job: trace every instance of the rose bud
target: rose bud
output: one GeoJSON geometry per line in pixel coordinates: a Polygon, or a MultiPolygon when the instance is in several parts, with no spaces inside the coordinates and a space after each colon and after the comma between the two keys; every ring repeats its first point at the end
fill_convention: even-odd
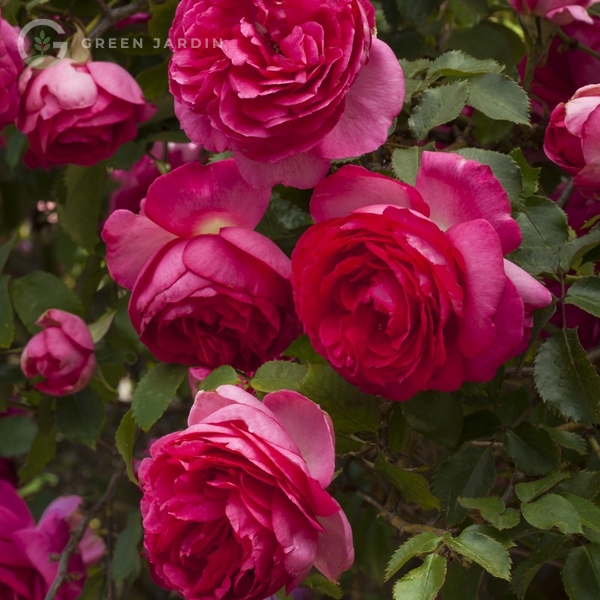
{"type": "Polygon", "coordinates": [[[284,390],[267,394],[262,402],[238,387],[225,385],[212,392],[199,392],[190,413],[187,429],[160,438],[150,448],[151,458],[145,458],[140,467],[139,476],[143,496],[141,504],[145,547],[155,581],[166,588],[175,590],[187,600],[226,598],[230,600],[264,600],[285,586],[288,594],[304,579],[313,565],[334,582],[352,564],[354,555],[350,526],[339,505],[325,490],[333,479],[335,458],[333,428],[330,418],[317,405],[298,393],[284,390]]]}
{"type": "Polygon", "coordinates": [[[270,186],[278,182],[301,188],[312,188],[328,171],[331,160],[356,156],[374,151],[386,141],[389,128],[402,108],[405,89],[403,73],[392,50],[373,35],[375,24],[374,8],[368,0],[350,0],[343,2],[309,2],[302,0],[268,3],[257,0],[234,3],[216,3],[206,0],[182,0],[178,5],[169,36],[173,53],[169,67],[170,92],[175,96],[175,111],[189,139],[211,151],[232,150],[242,176],[257,187],[270,186]]]}
{"type": "Polygon", "coordinates": [[[502,257],[520,246],[522,232],[512,218],[509,198],[489,167],[450,153],[424,152],[414,187],[356,166],[345,166],[316,186],[311,201],[311,213],[316,223],[300,239],[292,255],[292,280],[298,315],[316,351],[323,355],[342,376],[365,391],[403,401],[424,390],[455,391],[465,382],[485,382],[492,379],[501,363],[525,351],[533,322],[532,312],[551,303],[551,293],[522,269],[502,257]]]}
{"type": "Polygon", "coordinates": [[[92,336],[84,321],[78,316],[56,309],[49,309],[35,322],[44,329],[29,340],[21,356],[21,368],[27,378],[43,378],[33,384],[35,389],[54,396],[65,396],[79,391],[87,385],[96,366],[92,336]]]}
{"type": "Polygon", "coordinates": [[[151,118],[156,108],[144,100],[141,89],[133,77],[119,65],[107,62],[93,62],[81,63],[65,58],[44,69],[37,69],[32,66],[27,67],[19,79],[19,92],[21,96],[17,125],[21,132],[28,136],[30,147],[24,158],[27,165],[33,168],[55,165],[73,164],[89,166],[109,157],[123,144],[137,137],[137,124],[151,118]]]}
{"type": "Polygon", "coordinates": [[[574,176],[574,184],[585,197],[600,198],[600,84],[584,86],[576,92],[568,102],[559,104],[552,113],[549,126],[546,130],[544,144],[545,153],[551,160],[568,173],[574,176]]]}

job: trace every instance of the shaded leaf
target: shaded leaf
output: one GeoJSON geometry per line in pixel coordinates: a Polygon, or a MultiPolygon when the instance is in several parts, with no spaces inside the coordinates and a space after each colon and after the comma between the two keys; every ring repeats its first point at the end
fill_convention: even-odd
{"type": "Polygon", "coordinates": [[[141,570],[141,559],[139,547],[143,535],[141,516],[139,510],[133,510],[128,515],[126,527],[119,535],[115,544],[112,568],[113,579],[116,581],[126,580],[132,583],[137,578],[141,570]]]}
{"type": "Polygon", "coordinates": [[[132,410],[129,410],[123,417],[117,430],[115,438],[116,447],[125,462],[127,470],[127,474],[130,481],[137,485],[138,482],[133,471],[133,454],[136,429],[136,425],[132,410]]]}
{"type": "Polygon", "coordinates": [[[387,581],[397,573],[410,559],[421,554],[426,554],[434,552],[439,546],[442,540],[438,535],[430,532],[422,532],[407,541],[398,548],[391,558],[385,573],[385,580],[387,581]]]}
{"type": "Polygon", "coordinates": [[[597,600],[600,596],[600,545],[596,544],[589,544],[589,545],[578,547],[571,550],[567,555],[562,571],[562,577],[565,589],[570,600],[597,600]]]}
{"type": "Polygon", "coordinates": [[[512,429],[507,430],[505,436],[505,449],[507,454],[515,463],[518,469],[524,473],[532,475],[545,475],[557,467],[559,458],[559,453],[557,448],[546,431],[537,428],[529,422],[525,422],[512,429]]]}
{"type": "Polygon", "coordinates": [[[394,600],[434,600],[443,584],[445,577],[447,564],[446,559],[438,555],[430,554],[425,559],[421,566],[411,571],[402,578],[394,585],[393,592],[393,596],[394,600]]]}
{"type": "Polygon", "coordinates": [[[563,497],[556,494],[546,494],[536,501],[529,503],[524,503],[521,508],[523,516],[530,524],[539,529],[547,530],[555,527],[565,534],[582,533],[581,522],[577,512],[573,505],[563,497]]]}
{"type": "Polygon", "coordinates": [[[71,441],[83,444],[95,449],[96,443],[106,419],[104,404],[99,395],[89,388],[87,388],[73,395],[58,399],[56,405],[56,422],[59,432],[71,441]]]}
{"type": "Polygon", "coordinates": [[[459,498],[459,502],[464,508],[478,510],[483,518],[488,521],[495,527],[500,530],[516,527],[519,523],[520,519],[518,512],[511,508],[506,508],[502,499],[496,496],[484,498],[459,498]]]}
{"type": "Polygon", "coordinates": [[[515,486],[515,493],[522,502],[530,502],[539,496],[548,491],[562,481],[568,478],[570,474],[562,472],[564,473],[552,473],[541,479],[532,482],[520,483],[515,486]]]}
{"type": "Polygon", "coordinates": [[[577,281],[570,286],[566,294],[564,301],[565,303],[574,305],[596,317],[600,317],[600,276],[590,276],[577,281]]]}
{"type": "Polygon", "coordinates": [[[13,457],[22,455],[28,453],[38,432],[38,428],[34,421],[27,415],[18,415],[4,416],[0,415],[0,447],[0,457],[13,457]]]}
{"type": "Polygon", "coordinates": [[[6,275],[0,275],[0,348],[8,348],[11,346],[15,333],[15,326],[12,306],[10,300],[9,287],[10,277],[6,275]]]}

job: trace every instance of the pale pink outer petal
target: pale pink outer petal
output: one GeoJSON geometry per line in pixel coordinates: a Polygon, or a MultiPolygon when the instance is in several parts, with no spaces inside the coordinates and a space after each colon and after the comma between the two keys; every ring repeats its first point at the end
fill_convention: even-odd
{"type": "Polygon", "coordinates": [[[316,404],[297,392],[286,390],[266,394],[263,403],[271,411],[297,445],[312,477],[318,481],[323,488],[327,487],[333,479],[335,464],[334,436],[332,422],[328,415],[316,404]]]}
{"type": "Polygon", "coordinates": [[[344,571],[350,568],[354,560],[354,551],[351,527],[344,512],[340,509],[340,511],[328,517],[322,517],[318,519],[321,525],[326,529],[326,533],[319,533],[317,552],[314,562],[315,567],[329,579],[335,582],[344,571]]]}
{"type": "Polygon", "coordinates": [[[187,163],[156,179],[149,187],[144,205],[145,215],[165,230],[179,237],[190,237],[203,233],[216,233],[222,226],[238,226],[253,229],[259,222],[266,210],[270,199],[270,188],[264,188],[260,190],[251,187],[241,176],[233,159],[227,159],[204,166],[197,162],[187,163]]]}
{"type": "Polygon", "coordinates": [[[87,63],[86,67],[97,85],[106,91],[111,95],[127,102],[140,105],[146,104],[141,88],[134,78],[122,67],[116,63],[99,61],[87,63]]]}
{"type": "Polygon", "coordinates": [[[571,5],[549,11],[545,16],[548,19],[559,25],[565,25],[577,21],[593,24],[593,20],[585,8],[581,6],[571,5]]]}
{"type": "Polygon", "coordinates": [[[160,247],[177,237],[166,231],[144,216],[135,214],[125,210],[117,210],[110,215],[103,228],[102,237],[107,246],[107,266],[112,278],[121,286],[131,290],[139,274],[149,259],[160,247]]]}
{"type": "MultiPolygon", "coordinates": [[[[583,95],[579,97],[574,97],[567,102],[565,106],[565,125],[568,131],[573,135],[578,137],[582,136],[582,131],[584,124],[592,112],[597,108],[600,103],[600,96],[595,96],[583,95]]],[[[598,88],[598,86],[593,87],[598,88]]]]}
{"type": "Polygon", "coordinates": [[[74,62],[70,59],[63,59],[36,77],[30,92],[25,98],[27,110],[40,110],[39,102],[44,102],[44,97],[48,92],[57,99],[62,109],[72,110],[90,107],[96,103],[98,96],[98,90],[93,77],[82,69],[77,69],[74,62]]]}
{"type": "Polygon", "coordinates": [[[600,96],[597,105],[591,112],[582,127],[581,138],[582,150],[586,165],[595,164],[600,164],[600,96]]]}
{"type": "Polygon", "coordinates": [[[302,189],[308,189],[313,187],[326,176],[330,166],[330,160],[322,157],[314,151],[300,153],[277,161],[272,163],[255,161],[247,158],[240,152],[234,152],[234,157],[243,178],[256,188],[271,187],[279,183],[288,186],[296,187],[302,189]]]}
{"type": "Polygon", "coordinates": [[[544,308],[550,304],[552,300],[552,296],[550,292],[547,288],[521,268],[505,258],[504,263],[504,269],[507,276],[513,283],[523,301],[527,312],[544,308]]]}
{"type": "Polygon", "coordinates": [[[415,186],[431,209],[430,219],[444,231],[459,223],[477,219],[484,219],[490,222],[498,235],[502,244],[503,255],[513,251],[520,245],[522,237],[518,224],[511,216],[510,202],[507,194],[488,166],[472,160],[468,160],[456,154],[426,151],[423,154],[415,186]]]}
{"type": "Polygon", "coordinates": [[[391,205],[414,209],[428,217],[429,208],[415,188],[399,181],[370,171],[362,167],[354,165],[345,165],[336,172],[322,181],[315,187],[310,204],[311,215],[316,223],[332,218],[343,217],[358,209],[373,205],[391,205]]]}
{"type": "Polygon", "coordinates": [[[495,338],[495,326],[493,320],[504,291],[506,279],[500,242],[490,223],[482,218],[453,226],[446,232],[449,238],[464,260],[464,270],[465,284],[464,313],[458,334],[458,343],[461,353],[467,356],[475,356],[487,348],[495,338]]]}
{"type": "Polygon", "coordinates": [[[345,108],[341,119],[317,147],[323,156],[332,159],[353,157],[374,151],[385,143],[393,120],[401,111],[405,93],[404,76],[398,60],[389,46],[377,38],[373,38],[368,61],[360,71],[345,98],[345,108]]]}

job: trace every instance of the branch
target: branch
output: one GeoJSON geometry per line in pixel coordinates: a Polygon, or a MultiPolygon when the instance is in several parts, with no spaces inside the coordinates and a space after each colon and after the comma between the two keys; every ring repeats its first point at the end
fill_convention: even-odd
{"type": "Polygon", "coordinates": [[[81,541],[89,525],[92,520],[112,498],[120,480],[123,476],[125,471],[125,465],[122,460],[117,470],[113,475],[104,494],[96,504],[91,508],[78,525],[72,532],[68,542],[60,556],[57,574],[53,582],[44,599],[45,600],[55,600],[58,593],[63,584],[68,579],[68,566],[71,556],[76,552],[81,541]]]}
{"type": "Polygon", "coordinates": [[[600,60],[600,53],[585,45],[581,43],[577,40],[568,36],[561,28],[558,28],[557,33],[560,38],[571,48],[575,50],[579,50],[595,58],[600,60]]]}
{"type": "Polygon", "coordinates": [[[111,9],[109,7],[108,11],[98,24],[93,28],[89,35],[92,40],[97,39],[113,26],[114,23],[134,14],[147,7],[147,0],[139,0],[137,1],[119,8],[111,9]]]}

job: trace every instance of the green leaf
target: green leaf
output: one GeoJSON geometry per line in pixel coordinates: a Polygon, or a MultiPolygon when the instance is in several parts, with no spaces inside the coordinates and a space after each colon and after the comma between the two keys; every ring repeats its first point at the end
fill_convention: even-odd
{"type": "Polygon", "coordinates": [[[592,251],[600,245],[600,226],[596,226],[590,232],[583,236],[578,237],[565,243],[560,250],[560,268],[566,272],[581,259],[585,261],[588,259],[587,253],[595,254],[592,251]]]}
{"type": "Polygon", "coordinates": [[[534,381],[541,397],[548,406],[571,421],[587,424],[600,423],[600,379],[582,347],[576,330],[560,331],[544,341],[536,356],[534,364],[534,381]]]}
{"type": "Polygon", "coordinates": [[[301,382],[309,371],[307,366],[287,361],[271,361],[263,364],[256,372],[249,384],[256,390],[262,392],[272,392],[280,390],[286,390],[299,391],[301,382]]]}
{"type": "Polygon", "coordinates": [[[34,271],[24,277],[12,280],[10,288],[13,305],[19,317],[30,333],[37,333],[41,328],[34,323],[47,310],[54,308],[80,315],[83,311],[80,301],[70,289],[59,279],[49,273],[38,271],[34,271]]]}
{"type": "Polygon", "coordinates": [[[133,455],[136,430],[136,425],[132,410],[129,410],[122,418],[116,433],[115,439],[116,447],[125,462],[127,470],[127,474],[130,481],[137,485],[139,483],[133,471],[133,455]]]}
{"type": "Polygon", "coordinates": [[[141,72],[136,76],[136,80],[140,86],[146,99],[150,101],[154,101],[160,98],[166,94],[168,90],[168,67],[169,61],[167,60],[141,72]]]}
{"type": "Polygon", "coordinates": [[[107,164],[109,168],[124,170],[130,170],[134,164],[142,159],[146,153],[147,140],[137,141],[134,140],[121,145],[117,151],[108,159],[107,164]]]}
{"type": "Polygon", "coordinates": [[[401,148],[394,150],[391,161],[393,172],[397,179],[410,185],[414,185],[419,167],[422,154],[424,150],[433,150],[428,146],[414,146],[410,148],[401,148]]]}
{"type": "Polygon", "coordinates": [[[473,565],[468,569],[463,568],[457,561],[450,564],[442,591],[443,600],[480,600],[478,592],[482,578],[485,573],[478,565],[473,565]]]}
{"type": "Polygon", "coordinates": [[[405,500],[410,503],[415,503],[421,506],[425,510],[440,509],[440,500],[431,494],[428,481],[421,474],[405,470],[390,464],[385,458],[383,454],[379,453],[375,462],[375,469],[379,472],[399,490],[405,500]]]}
{"type": "Polygon", "coordinates": [[[539,496],[545,493],[554,487],[559,483],[569,477],[569,473],[551,473],[545,477],[532,482],[520,483],[515,486],[515,490],[518,497],[522,502],[530,502],[539,496]]]}
{"type": "Polygon", "coordinates": [[[551,200],[545,197],[531,196],[524,201],[521,211],[516,217],[523,235],[523,240],[519,248],[509,255],[509,259],[534,276],[544,272],[553,273],[557,271],[559,264],[559,250],[563,243],[567,241],[569,235],[566,214],[551,200]]]}
{"type": "Polygon", "coordinates": [[[559,453],[557,448],[546,431],[537,428],[527,421],[514,428],[506,431],[505,442],[505,450],[507,454],[515,463],[518,469],[524,473],[532,475],[545,475],[557,467],[559,458],[559,453]]]}
{"type": "Polygon", "coordinates": [[[386,570],[385,577],[385,582],[392,577],[412,558],[421,554],[428,554],[434,552],[439,546],[442,540],[438,535],[430,532],[423,532],[408,540],[398,548],[391,558],[386,570]]]}
{"type": "Polygon", "coordinates": [[[102,340],[109,330],[113,322],[116,312],[116,311],[111,309],[100,317],[98,320],[88,326],[90,333],[95,344],[102,340]]]}
{"type": "Polygon", "coordinates": [[[456,538],[449,537],[444,539],[447,546],[470,561],[479,565],[495,577],[510,580],[510,572],[511,560],[508,551],[502,544],[488,536],[479,532],[465,530],[456,538]]]}
{"type": "Polygon", "coordinates": [[[3,271],[9,256],[16,242],[17,238],[16,234],[13,234],[4,244],[0,245],[0,274],[3,271]]]}
{"type": "Polygon", "coordinates": [[[58,205],[57,210],[60,225],[73,241],[90,252],[94,251],[99,239],[99,225],[101,201],[106,179],[106,165],[103,161],[92,166],[86,167],[69,164],[64,171],[64,178],[66,189],[66,197],[64,205],[58,205]]]}
{"type": "Polygon", "coordinates": [[[521,506],[523,517],[533,526],[540,529],[548,530],[556,526],[563,534],[571,534],[582,533],[581,521],[575,508],[568,500],[556,494],[547,494],[536,500],[530,503],[525,503],[521,506]]]}
{"type": "Polygon", "coordinates": [[[442,392],[421,392],[402,405],[408,426],[412,429],[446,448],[453,448],[459,440],[463,424],[463,417],[461,404],[456,395],[442,392]]]}
{"type": "Polygon", "coordinates": [[[135,419],[139,427],[145,431],[149,430],[153,424],[157,422],[167,409],[172,399],[187,373],[188,368],[182,365],[160,363],[144,375],[134,391],[132,399],[132,408],[135,419]]]}
{"type": "Polygon", "coordinates": [[[228,365],[224,365],[215,369],[205,378],[197,384],[198,391],[211,391],[215,390],[222,385],[236,385],[240,383],[240,377],[233,367],[228,365]]]}
{"type": "Polygon", "coordinates": [[[425,90],[419,103],[412,113],[408,122],[411,131],[417,141],[425,139],[429,131],[433,128],[453,120],[458,117],[466,104],[469,93],[467,81],[459,81],[453,83],[434,88],[429,88],[425,90]]]}
{"type": "Polygon", "coordinates": [[[538,181],[541,170],[541,168],[535,167],[531,167],[528,161],[520,148],[515,148],[510,154],[510,156],[518,165],[521,171],[523,192],[522,193],[523,197],[527,198],[534,195],[538,189],[538,181]]]}
{"type": "Polygon", "coordinates": [[[456,153],[466,158],[489,166],[495,176],[500,182],[507,193],[513,207],[519,207],[521,203],[522,181],[520,171],[516,162],[509,156],[498,152],[474,148],[467,148],[457,151],[456,153]]]}
{"type": "Polygon", "coordinates": [[[473,129],[473,136],[478,143],[484,146],[492,145],[501,141],[509,135],[515,126],[515,124],[509,121],[491,119],[479,111],[474,110],[472,115],[473,129]]]}
{"type": "Polygon", "coordinates": [[[445,53],[436,58],[430,66],[427,73],[427,77],[457,76],[481,75],[487,73],[499,73],[505,68],[493,59],[481,60],[473,57],[459,50],[454,50],[445,53]]]}
{"type": "Polygon", "coordinates": [[[592,471],[582,470],[572,474],[570,479],[565,480],[558,485],[555,491],[558,493],[570,493],[590,500],[594,500],[600,492],[600,471],[592,471]]]}
{"type": "Polygon", "coordinates": [[[28,453],[38,432],[38,428],[34,421],[27,415],[18,415],[4,416],[0,415],[0,457],[13,457],[22,455],[28,453]]]}
{"type": "Polygon", "coordinates": [[[497,73],[490,73],[469,81],[468,104],[493,119],[510,121],[517,124],[529,124],[529,102],[527,94],[515,81],[506,75],[497,73]]]}
{"type": "Polygon", "coordinates": [[[307,376],[301,383],[300,392],[321,406],[331,417],[335,428],[343,432],[354,433],[361,431],[378,432],[380,421],[380,415],[377,401],[375,397],[362,392],[350,384],[326,363],[310,364],[307,376]]]}
{"type": "Polygon", "coordinates": [[[339,585],[331,581],[324,576],[318,573],[315,573],[308,576],[302,581],[301,585],[305,586],[323,595],[339,600],[343,598],[343,591],[339,585]]]}
{"type": "Polygon", "coordinates": [[[425,559],[421,566],[409,572],[394,585],[393,592],[393,600],[435,600],[436,597],[444,582],[446,573],[447,563],[446,559],[438,555],[430,554],[425,559]]]}
{"type": "Polygon", "coordinates": [[[495,527],[500,530],[513,528],[519,524],[520,520],[518,512],[511,508],[506,509],[503,500],[496,496],[485,498],[459,498],[458,501],[463,507],[471,510],[474,509],[478,510],[483,518],[488,521],[495,527]]]}
{"type": "Polygon", "coordinates": [[[56,422],[59,432],[71,441],[83,444],[95,449],[96,443],[106,419],[105,408],[102,400],[95,391],[87,388],[76,394],[58,399],[56,405],[56,422]]]}
{"type": "Polygon", "coordinates": [[[566,593],[571,600],[598,600],[600,597],[600,545],[596,544],[589,544],[589,545],[578,547],[571,550],[567,555],[562,571],[562,577],[566,593]]]}
{"type": "Polygon", "coordinates": [[[10,277],[6,275],[2,275],[0,278],[0,348],[8,348],[11,346],[15,333],[15,328],[13,311],[10,299],[9,288],[10,277]]]}
{"type": "Polygon", "coordinates": [[[592,502],[582,497],[571,494],[565,494],[563,497],[571,503],[575,509],[583,526],[596,533],[600,533],[600,508],[598,507],[592,502]]]}
{"type": "Polygon", "coordinates": [[[42,470],[48,463],[52,461],[56,454],[57,445],[56,440],[57,431],[53,428],[47,432],[39,432],[33,442],[25,463],[19,470],[19,476],[20,484],[24,484],[30,480],[42,470]]]}
{"type": "Polygon", "coordinates": [[[318,363],[322,363],[326,362],[324,358],[317,353],[313,348],[307,335],[303,334],[293,341],[282,354],[287,357],[296,358],[303,364],[318,363]]]}
{"type": "Polygon", "coordinates": [[[403,411],[401,404],[397,404],[392,410],[392,412],[388,422],[388,440],[389,448],[392,453],[401,453],[404,449],[405,445],[409,438],[410,434],[403,411]]]}
{"type": "Polygon", "coordinates": [[[161,46],[168,38],[169,31],[173,22],[177,5],[179,4],[179,0],[167,0],[166,2],[159,4],[151,3],[150,8],[152,16],[148,24],[148,30],[151,37],[162,41],[161,46]]]}
{"type": "Polygon", "coordinates": [[[460,442],[462,443],[473,440],[482,439],[489,439],[494,437],[502,428],[502,423],[498,415],[488,410],[482,410],[465,416],[460,442]]]}
{"type": "Polygon", "coordinates": [[[139,510],[134,510],[129,513],[126,526],[119,535],[115,545],[112,566],[112,574],[115,581],[127,580],[129,582],[133,582],[138,576],[141,570],[141,560],[139,548],[143,532],[142,528],[141,515],[139,510]]]}
{"type": "Polygon", "coordinates": [[[531,554],[514,569],[512,577],[512,587],[520,600],[524,599],[528,587],[535,576],[542,566],[546,563],[557,558],[560,554],[563,547],[567,539],[564,537],[557,538],[553,536],[544,536],[543,542],[535,548],[531,554]]]}
{"type": "Polygon", "coordinates": [[[558,428],[542,425],[543,429],[548,432],[553,441],[561,447],[575,451],[581,455],[586,455],[588,450],[587,443],[583,437],[572,432],[562,430],[558,428]]]}
{"type": "Polygon", "coordinates": [[[484,496],[491,490],[496,477],[493,454],[489,448],[465,447],[441,464],[433,480],[432,490],[435,495],[441,499],[443,508],[446,512],[446,521],[449,526],[462,522],[467,515],[468,510],[459,505],[459,497],[473,498],[484,496]]]}
{"type": "Polygon", "coordinates": [[[565,303],[574,305],[596,317],[600,317],[600,276],[590,276],[577,281],[570,286],[564,300],[565,303]]]}

